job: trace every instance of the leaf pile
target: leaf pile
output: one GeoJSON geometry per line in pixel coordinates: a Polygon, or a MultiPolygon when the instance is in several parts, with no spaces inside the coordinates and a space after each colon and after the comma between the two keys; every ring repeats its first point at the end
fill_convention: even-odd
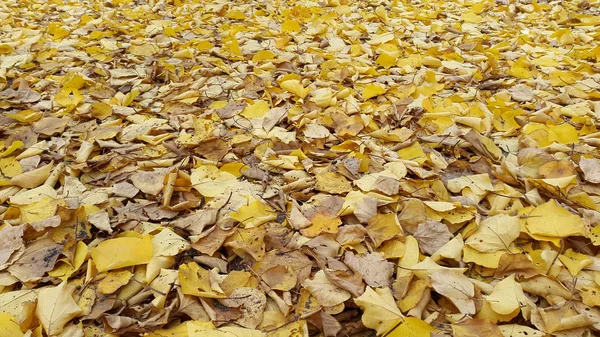
{"type": "Polygon", "coordinates": [[[372,1],[194,0],[28,1],[0,1],[0,336],[146,336],[150,337],[245,336],[591,336],[600,330],[600,98],[600,4],[597,0],[567,1],[372,1]]]}

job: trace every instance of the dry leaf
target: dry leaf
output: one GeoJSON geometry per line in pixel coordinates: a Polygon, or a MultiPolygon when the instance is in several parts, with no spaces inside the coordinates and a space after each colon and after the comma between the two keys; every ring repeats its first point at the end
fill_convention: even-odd
{"type": "Polygon", "coordinates": [[[39,291],[36,311],[36,315],[48,335],[56,335],[62,332],[66,324],[72,319],[79,316],[82,312],[82,310],[73,299],[72,295],[75,288],[63,281],[59,286],[43,288],[39,291]]]}

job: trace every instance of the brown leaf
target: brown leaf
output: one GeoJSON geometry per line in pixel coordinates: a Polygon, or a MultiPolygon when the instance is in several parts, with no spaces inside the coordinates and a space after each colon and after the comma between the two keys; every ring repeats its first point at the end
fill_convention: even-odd
{"type": "Polygon", "coordinates": [[[419,247],[425,254],[431,255],[436,252],[454,237],[450,232],[445,224],[437,221],[427,220],[427,221],[419,225],[413,235],[419,243],[419,247]]]}
{"type": "Polygon", "coordinates": [[[394,271],[394,265],[386,260],[380,253],[370,253],[357,256],[350,252],[346,252],[344,256],[344,262],[356,273],[361,275],[367,285],[374,287],[391,287],[391,277],[394,271]]]}
{"type": "Polygon", "coordinates": [[[498,267],[495,272],[494,277],[497,278],[503,278],[513,273],[517,276],[525,278],[530,278],[540,274],[540,270],[534,265],[532,261],[527,258],[527,255],[523,254],[515,254],[505,253],[500,259],[498,267]]]}
{"type": "Polygon", "coordinates": [[[24,252],[8,269],[11,274],[23,282],[28,282],[37,280],[44,276],[45,273],[53,269],[58,257],[62,252],[63,246],[55,243],[51,238],[44,238],[33,242],[27,246],[24,252]]]}
{"type": "Polygon", "coordinates": [[[17,226],[13,226],[9,224],[5,224],[0,230],[0,236],[3,240],[0,240],[0,270],[4,270],[7,266],[6,264],[10,259],[13,254],[22,247],[23,243],[22,237],[24,232],[25,225],[17,226]]]}

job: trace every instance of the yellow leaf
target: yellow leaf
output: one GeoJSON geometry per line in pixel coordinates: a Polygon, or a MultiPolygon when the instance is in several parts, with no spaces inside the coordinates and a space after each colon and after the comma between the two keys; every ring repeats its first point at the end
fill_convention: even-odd
{"type": "Polygon", "coordinates": [[[600,306],[600,288],[597,284],[592,284],[588,286],[581,286],[577,288],[579,288],[579,292],[582,298],[583,303],[589,306],[600,306]]]}
{"type": "Polygon", "coordinates": [[[227,297],[223,294],[221,294],[214,291],[211,286],[210,272],[199,266],[194,262],[189,262],[191,263],[180,265],[178,273],[178,280],[181,285],[181,289],[184,294],[202,297],[215,298],[220,298],[227,297]]]}
{"type": "Polygon", "coordinates": [[[101,120],[103,120],[107,118],[112,115],[113,111],[112,107],[109,104],[101,102],[95,102],[91,104],[91,111],[93,116],[101,120]]]}
{"type": "Polygon", "coordinates": [[[233,38],[228,41],[226,41],[223,45],[223,50],[231,54],[235,57],[240,57],[242,56],[242,52],[239,46],[239,41],[235,38],[233,38]]]}
{"type": "Polygon", "coordinates": [[[249,167],[242,163],[237,162],[233,162],[231,163],[227,163],[220,167],[219,169],[221,172],[225,172],[233,175],[237,178],[241,177],[242,175],[242,171],[249,168],[249,167]]]}
{"type": "Polygon", "coordinates": [[[61,23],[57,22],[53,22],[48,25],[48,33],[53,35],[56,39],[61,39],[69,35],[70,33],[67,29],[63,28],[61,23]]]}
{"type": "Polygon", "coordinates": [[[72,262],[68,261],[64,261],[61,263],[57,263],[54,269],[48,272],[49,275],[60,279],[64,281],[66,280],[82,266],[87,256],[88,252],[88,247],[82,240],[77,243],[75,254],[72,262]]]}
{"type": "Polygon", "coordinates": [[[510,276],[502,280],[495,285],[493,291],[490,295],[484,297],[491,307],[494,312],[503,315],[507,315],[520,310],[526,310],[526,304],[530,303],[524,293],[521,285],[515,281],[513,273],[510,276]]]}
{"type": "Polygon", "coordinates": [[[157,329],[152,333],[148,333],[144,334],[144,337],[196,337],[196,336],[200,337],[202,333],[210,331],[215,330],[215,326],[211,322],[197,321],[187,321],[177,325],[176,325],[166,329],[157,329]]]}
{"type": "Polygon", "coordinates": [[[370,84],[363,89],[362,96],[364,100],[367,100],[373,97],[375,97],[386,93],[388,91],[379,85],[375,84],[370,84]]]}
{"type": "Polygon", "coordinates": [[[36,315],[48,335],[53,336],[62,332],[65,325],[72,319],[79,316],[82,312],[82,310],[75,301],[72,296],[75,287],[68,285],[65,280],[57,286],[53,287],[47,287],[40,290],[38,294],[38,301],[36,309],[36,315]]]}
{"type": "Polygon", "coordinates": [[[18,175],[22,173],[22,169],[21,165],[18,160],[11,156],[12,157],[5,157],[0,159],[0,170],[5,177],[11,178],[18,175]]]}
{"type": "Polygon", "coordinates": [[[573,276],[576,276],[584,268],[590,265],[594,262],[589,256],[575,252],[570,248],[563,254],[559,255],[559,259],[573,276]]]}
{"type": "Polygon", "coordinates": [[[396,58],[387,54],[383,54],[379,55],[376,60],[376,64],[383,67],[388,68],[396,65],[396,58]]]}
{"type": "Polygon", "coordinates": [[[309,237],[315,237],[322,233],[338,233],[338,226],[342,224],[342,222],[340,218],[336,216],[330,216],[318,213],[311,219],[311,226],[301,229],[300,231],[304,236],[309,237]]]}
{"type": "Polygon", "coordinates": [[[387,334],[387,336],[394,337],[412,337],[429,336],[431,332],[437,331],[426,322],[420,319],[412,317],[407,317],[403,319],[401,324],[393,330],[387,334]]]}
{"type": "Polygon", "coordinates": [[[317,183],[315,187],[317,190],[329,193],[336,194],[341,194],[352,191],[352,186],[350,182],[342,175],[338,173],[334,172],[326,172],[324,173],[319,173],[316,177],[317,183]]]}
{"type": "Polygon", "coordinates": [[[478,23],[482,21],[482,17],[478,15],[473,12],[469,11],[469,12],[464,13],[461,17],[463,21],[474,24],[478,23]]]}
{"type": "Polygon", "coordinates": [[[246,16],[242,11],[238,10],[231,10],[227,12],[226,17],[232,19],[244,20],[246,17],[246,16]]]}
{"type": "Polygon", "coordinates": [[[600,226],[596,226],[590,231],[589,236],[590,240],[591,240],[593,245],[596,246],[600,246],[600,226]]]}
{"type": "Polygon", "coordinates": [[[98,285],[98,292],[102,294],[111,294],[118,290],[121,287],[127,284],[133,275],[132,273],[126,270],[119,271],[109,272],[107,276],[103,279],[102,279],[98,285]]]}
{"type": "Polygon", "coordinates": [[[571,30],[567,28],[562,28],[564,29],[559,29],[550,36],[552,38],[556,38],[560,45],[568,45],[573,44],[577,41],[575,36],[571,31],[571,30]]]}
{"type": "Polygon", "coordinates": [[[340,288],[329,281],[323,270],[319,270],[312,279],[308,279],[304,280],[303,285],[317,300],[321,306],[330,307],[341,304],[352,297],[351,293],[345,290],[340,288]]]}
{"type": "Polygon", "coordinates": [[[153,256],[174,256],[190,248],[190,245],[187,240],[178,235],[169,228],[164,228],[161,232],[157,234],[152,237],[152,248],[153,256]]]}
{"type": "Polygon", "coordinates": [[[483,266],[487,268],[498,268],[501,257],[507,252],[503,251],[499,251],[492,253],[483,253],[469,246],[463,246],[463,261],[469,263],[474,263],[478,265],[483,266]]]}
{"type": "Polygon", "coordinates": [[[257,100],[251,105],[246,106],[242,112],[239,114],[249,119],[258,118],[263,118],[267,111],[271,110],[270,109],[269,103],[265,101],[261,100],[257,100]]]}
{"type": "Polygon", "coordinates": [[[31,223],[43,220],[53,216],[57,209],[57,203],[54,199],[49,197],[44,197],[40,201],[19,207],[20,211],[20,218],[22,223],[31,223]]]}
{"type": "Polygon", "coordinates": [[[561,207],[554,199],[540,205],[527,215],[526,228],[533,234],[554,237],[586,236],[587,229],[582,219],[578,216],[561,207]]]}
{"type": "Polygon", "coordinates": [[[380,45],[376,48],[376,52],[380,54],[385,54],[394,58],[398,58],[401,54],[400,50],[399,49],[396,45],[389,43],[385,43],[380,45]]]}
{"type": "MultiPolygon", "coordinates": [[[[18,141],[13,141],[9,147],[5,149],[1,154],[0,152],[0,157],[4,157],[9,155],[24,145],[25,144],[21,141],[17,140],[18,141]]],[[[3,142],[0,142],[0,144],[3,144],[3,142]]]]}
{"type": "Polygon", "coordinates": [[[271,51],[269,50],[263,50],[259,51],[253,56],[252,61],[255,62],[259,62],[267,60],[271,60],[275,58],[275,54],[271,51]]]}
{"type": "Polygon", "coordinates": [[[64,88],[55,95],[54,100],[59,106],[65,107],[71,110],[78,106],[79,104],[83,102],[84,98],[80,91],[76,89],[71,89],[67,87],[62,87],[64,88]]]}
{"type": "Polygon", "coordinates": [[[205,197],[214,197],[224,192],[229,188],[233,186],[237,183],[237,177],[230,173],[220,171],[215,165],[204,165],[191,171],[191,179],[192,187],[205,197]]]}
{"type": "Polygon", "coordinates": [[[26,110],[22,110],[21,112],[17,113],[7,113],[6,116],[10,118],[14,119],[22,123],[29,124],[30,124],[38,120],[43,116],[43,112],[28,109],[26,110]]]}
{"type": "Polygon", "coordinates": [[[418,142],[414,142],[413,144],[397,151],[400,158],[405,160],[414,161],[422,165],[427,159],[427,157],[421,146],[418,142]]]}
{"type": "Polygon", "coordinates": [[[122,106],[129,106],[133,101],[136,97],[140,95],[140,91],[136,89],[134,89],[128,93],[127,94],[123,99],[122,104],[122,106]]]}
{"type": "Polygon", "coordinates": [[[301,30],[300,24],[297,21],[293,20],[287,20],[283,22],[281,28],[283,33],[298,32],[301,30]]]}
{"type": "Polygon", "coordinates": [[[552,86],[558,86],[560,87],[569,85],[575,83],[583,78],[583,74],[578,72],[572,71],[564,71],[556,70],[551,72],[550,73],[550,82],[552,86]]]}
{"type": "MultiPolygon", "coordinates": [[[[545,333],[527,326],[515,324],[507,324],[499,326],[499,327],[504,337],[544,337],[548,335],[545,333]]],[[[479,333],[478,336],[482,336],[479,333]]]]}
{"type": "Polygon", "coordinates": [[[361,320],[366,327],[376,330],[378,335],[384,335],[405,319],[395,302],[394,298],[389,288],[376,288],[375,290],[369,286],[367,286],[365,292],[359,297],[354,300],[357,305],[362,309],[363,313],[361,320]]]}
{"type": "Polygon", "coordinates": [[[85,83],[84,79],[82,75],[77,73],[67,73],[69,74],[65,75],[62,81],[63,88],[66,88],[70,90],[78,90],[82,88],[85,84],[85,83]]]}
{"type": "Polygon", "coordinates": [[[99,272],[101,272],[135,265],[146,264],[152,259],[152,242],[149,235],[146,235],[141,238],[137,237],[121,237],[107,240],[102,242],[91,250],[91,256],[99,272]]]}
{"type": "Polygon", "coordinates": [[[132,55],[141,56],[151,56],[158,52],[159,51],[159,47],[155,45],[151,44],[143,44],[141,45],[132,45],[128,48],[128,52],[132,54],[132,55]]]}
{"type": "Polygon", "coordinates": [[[249,228],[259,226],[265,223],[273,220],[277,218],[276,213],[267,205],[259,201],[255,201],[247,205],[240,207],[237,211],[229,213],[229,216],[233,219],[241,223],[242,227],[249,228]]]}
{"type": "Polygon", "coordinates": [[[518,78],[527,79],[531,78],[532,76],[531,72],[529,70],[529,64],[526,58],[522,57],[521,56],[507,72],[508,74],[518,78]]]}
{"type": "Polygon", "coordinates": [[[206,51],[211,49],[215,46],[209,41],[207,40],[203,40],[194,45],[194,47],[200,51],[206,51]]]}
{"type": "Polygon", "coordinates": [[[509,216],[504,214],[500,214],[484,219],[481,223],[479,227],[465,242],[465,244],[481,252],[488,253],[492,253],[501,250],[509,250],[510,244],[520,236],[520,221],[518,217],[509,216]]]}
{"type": "Polygon", "coordinates": [[[294,94],[302,98],[306,97],[311,90],[310,88],[304,88],[302,84],[301,84],[299,80],[287,80],[280,83],[280,87],[285,90],[294,94]]]}
{"type": "Polygon", "coordinates": [[[23,332],[21,331],[20,326],[16,320],[13,316],[7,313],[0,313],[0,337],[19,337],[24,336],[23,332]]]}

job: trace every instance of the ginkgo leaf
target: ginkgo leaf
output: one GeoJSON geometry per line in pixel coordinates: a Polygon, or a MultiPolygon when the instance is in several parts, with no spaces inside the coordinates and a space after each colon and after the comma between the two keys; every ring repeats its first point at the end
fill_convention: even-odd
{"type": "Polygon", "coordinates": [[[73,299],[72,295],[75,288],[64,281],[57,286],[44,288],[39,291],[38,296],[38,301],[36,311],[36,316],[40,321],[45,330],[48,335],[56,335],[62,332],[67,322],[81,314],[82,310],[73,299]]]}

